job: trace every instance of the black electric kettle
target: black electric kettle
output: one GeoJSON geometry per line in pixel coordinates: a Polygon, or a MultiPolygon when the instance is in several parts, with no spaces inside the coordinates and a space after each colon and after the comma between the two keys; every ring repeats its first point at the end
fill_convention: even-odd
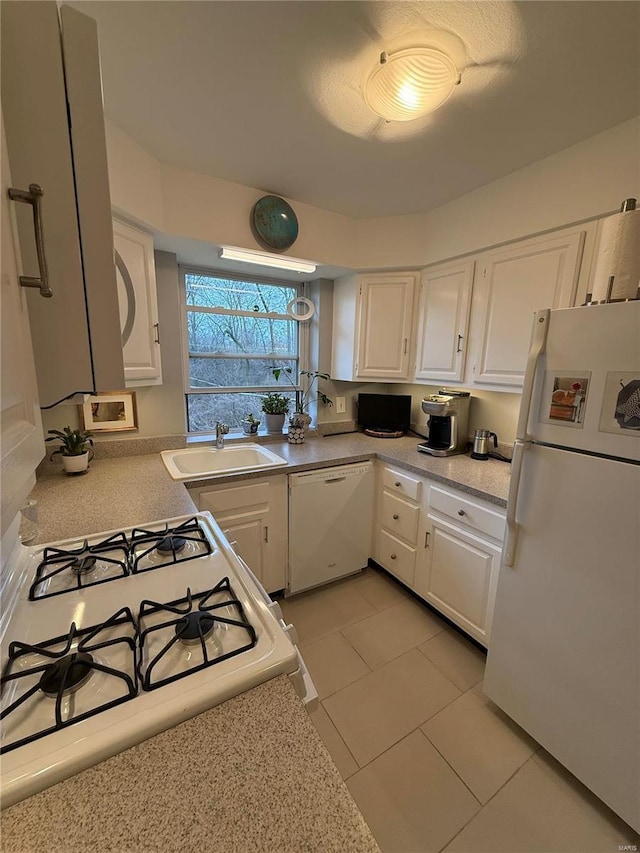
{"type": "Polygon", "coordinates": [[[489,458],[490,444],[490,439],[493,438],[493,447],[497,449],[498,443],[498,439],[496,434],[488,430],[480,429],[476,429],[474,437],[473,448],[471,455],[471,459],[486,460],[489,458]]]}

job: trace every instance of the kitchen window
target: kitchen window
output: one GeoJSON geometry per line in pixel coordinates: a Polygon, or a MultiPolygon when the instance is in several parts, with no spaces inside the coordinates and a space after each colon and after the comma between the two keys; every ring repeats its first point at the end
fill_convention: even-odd
{"type": "Polygon", "coordinates": [[[287,311],[288,302],[303,294],[303,285],[221,272],[183,268],[182,273],[184,288],[184,368],[188,433],[213,432],[217,420],[227,423],[231,429],[240,429],[242,420],[249,413],[264,422],[264,416],[261,410],[261,396],[269,391],[278,390],[293,401],[295,388],[283,379],[278,383],[271,372],[275,368],[289,369],[292,382],[297,383],[300,369],[304,368],[303,355],[306,351],[306,334],[302,324],[291,318],[287,311]]]}

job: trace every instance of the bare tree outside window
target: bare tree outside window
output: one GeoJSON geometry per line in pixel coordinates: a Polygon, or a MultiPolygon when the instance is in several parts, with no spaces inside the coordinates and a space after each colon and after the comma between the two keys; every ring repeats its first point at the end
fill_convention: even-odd
{"type": "Polygon", "coordinates": [[[220,274],[185,271],[186,323],[188,346],[188,370],[187,411],[189,432],[212,431],[217,420],[222,420],[232,428],[239,428],[244,417],[250,413],[261,419],[261,395],[278,387],[272,372],[274,368],[289,369],[298,382],[300,353],[299,324],[287,314],[287,304],[301,294],[301,286],[245,279],[220,274]]]}

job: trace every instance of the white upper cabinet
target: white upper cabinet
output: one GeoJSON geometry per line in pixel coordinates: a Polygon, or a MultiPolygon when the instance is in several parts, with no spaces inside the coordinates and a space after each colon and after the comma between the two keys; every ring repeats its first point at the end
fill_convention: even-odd
{"type": "MultiPolygon", "coordinates": [[[[112,258],[113,243],[96,22],[66,5],[59,12],[56,2],[33,2],[1,4],[2,105],[13,186],[21,191],[36,183],[42,188],[41,219],[51,297],[43,298],[38,289],[28,288],[27,299],[41,407],[48,407],[76,393],[122,388],[124,381],[115,276],[112,258]]],[[[23,270],[26,276],[39,277],[41,270],[36,245],[32,205],[15,202],[23,270]]]]}
{"type": "Polygon", "coordinates": [[[415,273],[378,273],[351,276],[335,281],[334,293],[333,354],[331,376],[340,380],[359,380],[407,381],[410,372],[411,333],[416,277],[415,273]]]}
{"type": "Polygon", "coordinates": [[[153,239],[151,235],[115,218],[113,224],[116,271],[126,386],[136,386],[161,384],[162,376],[153,239]]]}
{"type": "Polygon", "coordinates": [[[473,381],[485,385],[522,387],[530,339],[533,314],[538,309],[570,307],[575,303],[581,259],[586,231],[573,229],[553,236],[523,241],[502,249],[488,252],[477,259],[474,287],[474,309],[476,319],[474,361],[472,368],[473,381]]]}
{"type": "Polygon", "coordinates": [[[1,491],[1,527],[0,536],[4,534],[35,484],[35,469],[44,455],[41,415],[38,404],[35,372],[24,289],[20,287],[18,277],[22,270],[16,248],[17,242],[8,191],[11,181],[3,126],[2,133],[1,192],[1,280],[0,303],[1,332],[0,337],[1,399],[0,442],[2,449],[0,465],[1,491]]]}
{"type": "Polygon", "coordinates": [[[470,305],[475,261],[442,264],[425,270],[422,275],[418,308],[418,320],[416,340],[416,359],[415,380],[429,382],[433,384],[444,384],[463,379],[470,305]]]}

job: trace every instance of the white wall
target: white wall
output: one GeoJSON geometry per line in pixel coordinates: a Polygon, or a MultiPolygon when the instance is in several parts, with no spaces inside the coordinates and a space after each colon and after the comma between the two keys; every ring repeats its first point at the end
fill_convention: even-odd
{"type": "Polygon", "coordinates": [[[425,214],[357,221],[357,266],[372,268],[379,266],[422,266],[576,222],[599,217],[619,209],[621,201],[629,197],[640,198],[640,115],[452,201],[425,214]]]}
{"type": "MultiPolygon", "coordinates": [[[[605,215],[619,208],[621,200],[631,196],[640,197],[640,115],[424,214],[357,220],[291,200],[300,221],[300,237],[289,254],[352,269],[415,268],[546,230],[605,215]]],[[[106,122],[112,205],[155,230],[210,242],[259,248],[249,227],[249,210],[265,191],[161,164],[111,121],[106,122]]]]}

